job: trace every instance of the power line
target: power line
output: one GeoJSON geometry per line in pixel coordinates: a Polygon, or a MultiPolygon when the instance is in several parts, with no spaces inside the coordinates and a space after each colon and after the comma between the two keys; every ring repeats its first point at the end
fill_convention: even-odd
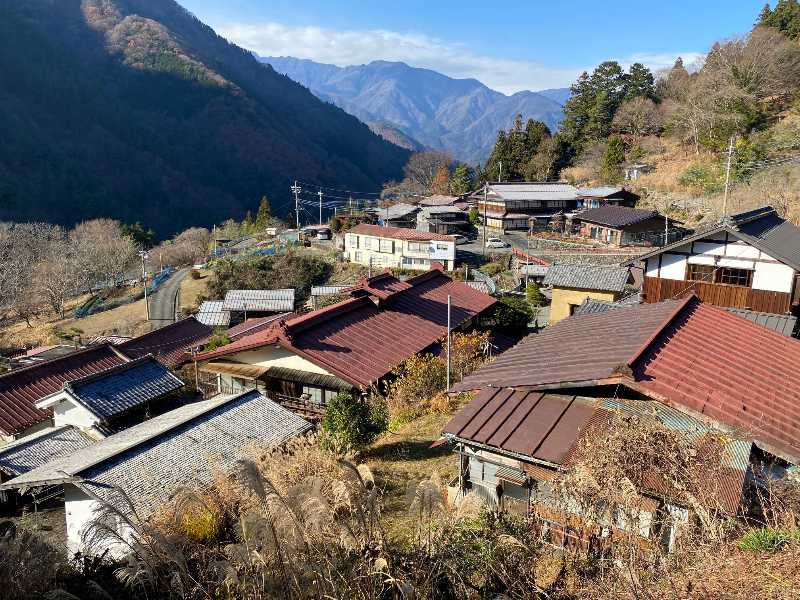
{"type": "Polygon", "coordinates": [[[341,189],[330,187],[308,182],[297,180],[296,183],[310,187],[326,190],[356,195],[365,195],[380,196],[382,192],[370,192],[358,191],[346,189],[341,189]]]}

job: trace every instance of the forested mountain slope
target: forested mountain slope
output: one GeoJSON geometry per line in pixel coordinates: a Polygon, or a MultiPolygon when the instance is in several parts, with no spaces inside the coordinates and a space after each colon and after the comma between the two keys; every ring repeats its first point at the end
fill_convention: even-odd
{"type": "Polygon", "coordinates": [[[89,217],[106,216],[145,223],[163,236],[191,225],[207,225],[255,208],[263,193],[269,193],[278,212],[289,197],[288,185],[295,178],[327,184],[377,189],[384,180],[398,177],[409,152],[383,140],[355,118],[313,96],[305,88],[260,63],[248,52],[226,41],[171,0],[0,0],[0,220],[45,220],[68,225],[89,217]]]}

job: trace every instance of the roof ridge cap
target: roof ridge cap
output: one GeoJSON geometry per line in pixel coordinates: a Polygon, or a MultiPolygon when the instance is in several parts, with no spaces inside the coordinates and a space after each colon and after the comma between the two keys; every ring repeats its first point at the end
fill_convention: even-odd
{"type": "Polygon", "coordinates": [[[312,324],[316,324],[327,321],[334,316],[353,310],[359,305],[366,303],[372,304],[368,296],[355,297],[347,298],[336,303],[291,319],[284,320],[280,324],[288,334],[298,333],[304,331],[312,324]]]}
{"type": "Polygon", "coordinates": [[[632,368],[634,363],[636,362],[655,340],[689,304],[695,301],[699,304],[699,299],[693,292],[684,299],[680,300],[677,307],[669,313],[669,315],[664,320],[645,341],[624,364],[632,368]]]}

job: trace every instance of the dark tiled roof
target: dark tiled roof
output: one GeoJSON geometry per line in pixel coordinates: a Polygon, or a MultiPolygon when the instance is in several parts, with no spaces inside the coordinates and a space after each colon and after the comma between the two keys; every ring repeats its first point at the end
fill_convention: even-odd
{"type": "Polygon", "coordinates": [[[175,368],[190,360],[188,349],[203,345],[208,339],[212,332],[212,328],[199,322],[193,317],[187,318],[135,338],[117,346],[121,351],[132,358],[138,358],[151,354],[168,367],[175,368]]]}
{"type": "Polygon", "coordinates": [[[51,427],[20,439],[0,448],[0,472],[13,477],[17,476],[39,467],[49,462],[92,444],[94,441],[85,435],[78,429],[71,426],[51,427]]]}
{"type": "Polygon", "coordinates": [[[95,346],[55,359],[15,370],[0,376],[0,429],[8,434],[16,433],[50,418],[52,412],[35,408],[37,402],[61,389],[64,383],[120,364],[126,360],[108,344],[95,346]]]}
{"type": "Polygon", "coordinates": [[[75,476],[82,478],[87,486],[102,499],[123,509],[128,505],[113,487],[124,490],[142,516],[146,517],[167,502],[180,487],[202,487],[210,483],[215,472],[231,470],[250,445],[266,448],[276,446],[310,429],[310,423],[255,391],[233,396],[220,396],[176,409],[118,433],[70,455],[56,460],[4,484],[1,488],[30,487],[50,484],[75,476]]]}
{"type": "Polygon", "coordinates": [[[580,306],[573,312],[576,316],[595,313],[604,312],[611,310],[633,306],[637,305],[641,303],[641,293],[635,293],[613,302],[600,300],[592,298],[586,298],[580,306]]]}
{"type": "Polygon", "coordinates": [[[776,314],[735,308],[724,308],[729,312],[772,330],[785,336],[792,337],[797,328],[797,317],[787,314],[780,315],[776,314]]]}
{"type": "Polygon", "coordinates": [[[400,228],[394,227],[383,227],[378,225],[360,224],[345,232],[355,234],[412,241],[454,241],[454,236],[424,232],[413,229],[400,228]]]}
{"type": "Polygon", "coordinates": [[[596,208],[590,209],[580,212],[575,218],[581,221],[586,221],[615,228],[622,228],[636,224],[659,216],[658,211],[633,208],[621,206],[603,206],[596,208]]]}
{"type": "Polygon", "coordinates": [[[495,304],[495,299],[460,282],[454,281],[438,270],[432,270],[403,282],[388,274],[382,274],[354,286],[354,293],[364,294],[303,315],[290,318],[275,326],[239,339],[224,347],[198,355],[198,360],[206,360],[268,345],[278,343],[354,385],[366,387],[386,374],[404,360],[436,343],[446,335],[447,295],[452,296],[451,326],[455,328],[495,304]]]}
{"type": "Polygon", "coordinates": [[[162,364],[149,355],[111,368],[65,384],[65,389],[94,414],[102,419],[110,418],[152,401],[183,387],[184,383],[174,375],[162,364]]]}
{"type": "Polygon", "coordinates": [[[599,265],[575,265],[563,264],[551,266],[548,270],[543,281],[543,285],[551,285],[556,287],[617,292],[621,292],[630,279],[630,269],[626,267],[599,265]]]}
{"type": "Polygon", "coordinates": [[[725,231],[755,247],[796,270],[800,271],[800,229],[778,216],[774,208],[769,205],[733,215],[708,228],[699,231],[670,244],[644,254],[628,262],[634,263],[666,252],[695,240],[725,231]]]}

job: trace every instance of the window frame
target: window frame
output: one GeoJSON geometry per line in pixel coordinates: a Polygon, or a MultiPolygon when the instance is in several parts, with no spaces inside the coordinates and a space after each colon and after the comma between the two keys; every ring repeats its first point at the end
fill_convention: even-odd
{"type": "Polygon", "coordinates": [[[686,278],[685,276],[686,281],[689,281],[705,283],[715,283],[716,275],[715,277],[716,266],[696,263],[687,263],[686,278]],[[693,271],[697,270],[704,272],[701,278],[697,278],[693,276],[693,271]]]}

